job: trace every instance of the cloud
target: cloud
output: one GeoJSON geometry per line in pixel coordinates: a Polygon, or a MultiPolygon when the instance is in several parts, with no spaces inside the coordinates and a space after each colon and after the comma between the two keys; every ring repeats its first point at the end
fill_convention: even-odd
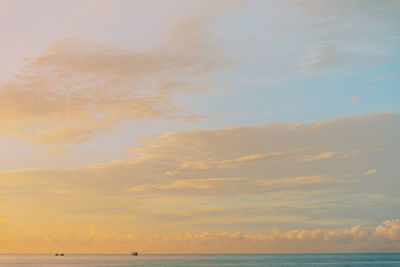
{"type": "MultiPolygon", "coordinates": [[[[396,160],[400,149],[398,142],[400,119],[399,114],[379,114],[375,115],[351,116],[310,123],[278,123],[207,130],[203,129],[169,132],[145,138],[142,145],[130,148],[131,157],[101,164],[70,168],[43,168],[0,171],[0,195],[2,216],[8,219],[0,233],[16,232],[27,239],[31,233],[54,235],[62,228],[66,238],[86,236],[88,225],[96,224],[97,233],[107,236],[126,234],[139,235],[157,230],[160,235],[176,236],[185,233],[221,232],[265,234],[278,225],[280,232],[276,236],[276,246],[290,239],[298,245],[290,251],[305,251],[300,249],[303,242],[339,242],[350,244],[372,237],[385,246],[375,249],[383,251],[393,249],[380,238],[395,237],[396,223],[384,223],[377,234],[365,234],[365,228],[386,218],[392,218],[398,211],[399,194],[398,165],[396,160]],[[367,166],[374,166],[381,173],[378,187],[373,175],[364,175],[367,166]],[[361,225],[354,229],[348,225],[361,225]],[[120,227],[115,229],[116,221],[120,227]]],[[[319,249],[316,244],[308,249],[319,249]]]]}
{"type": "Polygon", "coordinates": [[[378,81],[386,79],[390,79],[393,80],[397,78],[400,74],[400,70],[398,70],[394,72],[391,72],[377,76],[373,78],[373,81],[377,82],[378,81]]]}
{"type": "MultiPolygon", "coordinates": [[[[265,241],[315,241],[323,243],[324,242],[345,242],[359,240],[365,240],[371,238],[374,232],[366,229],[362,229],[359,224],[350,229],[338,230],[323,230],[319,229],[313,230],[294,230],[285,232],[281,232],[275,229],[272,234],[244,234],[240,232],[230,233],[218,233],[214,234],[210,233],[193,234],[187,233],[184,235],[178,237],[178,240],[185,240],[191,239],[216,241],[217,242],[222,239],[233,240],[265,241]]],[[[382,226],[381,225],[377,227],[377,229],[382,226]]]]}
{"type": "Polygon", "coordinates": [[[373,236],[377,238],[388,239],[388,240],[400,242],[400,220],[398,217],[397,219],[387,220],[377,227],[373,235],[373,236]]]}
{"type": "Polygon", "coordinates": [[[294,230],[283,232],[276,229],[270,233],[254,233],[237,231],[231,232],[224,231],[218,232],[201,232],[195,231],[178,234],[154,234],[136,235],[129,233],[110,235],[90,224],[84,227],[84,235],[67,236],[63,234],[53,235],[43,235],[27,238],[23,238],[16,236],[2,235],[0,241],[8,246],[0,246],[0,250],[9,253],[13,251],[25,251],[29,248],[33,248],[34,253],[47,253],[55,247],[62,246],[64,251],[71,253],[93,253],[97,252],[104,253],[120,253],[133,243],[140,248],[141,253],[237,253],[303,253],[312,252],[358,252],[383,251],[394,252],[398,251],[400,242],[399,219],[386,220],[375,228],[367,228],[356,225],[350,228],[336,229],[330,229],[294,230]]]}
{"type": "Polygon", "coordinates": [[[168,184],[146,184],[138,186],[128,189],[128,191],[137,192],[145,192],[155,190],[183,189],[187,193],[187,189],[191,188],[202,189],[210,189],[227,186],[228,185],[237,182],[241,182],[247,180],[246,178],[209,178],[205,179],[185,180],[177,180],[172,182],[168,184]]]}
{"type": "Polygon", "coordinates": [[[40,151],[42,153],[47,154],[51,154],[62,153],[70,151],[70,149],[66,147],[56,147],[52,148],[40,151]]]}
{"type": "Polygon", "coordinates": [[[176,194],[181,194],[189,196],[214,196],[218,197],[228,195],[250,195],[254,196],[258,194],[262,194],[273,190],[294,187],[298,188],[302,185],[325,183],[330,181],[330,179],[326,177],[314,176],[309,176],[305,177],[300,177],[284,178],[272,180],[254,180],[247,178],[240,177],[230,178],[218,178],[196,179],[174,180],[168,183],[144,184],[127,189],[125,190],[128,191],[138,193],[144,193],[148,195],[151,193],[158,193],[162,192],[169,195],[176,194]]]}
{"type": "Polygon", "coordinates": [[[108,132],[124,120],[153,119],[183,119],[187,121],[197,120],[205,115],[172,115],[180,110],[170,95],[172,94],[207,90],[209,84],[200,81],[209,73],[225,67],[231,63],[220,50],[208,31],[206,21],[193,19],[182,22],[171,30],[169,38],[151,49],[143,51],[132,51],[111,45],[101,44],[70,38],[66,38],[52,45],[41,55],[28,61],[26,65],[6,83],[0,86],[0,132],[19,138],[42,144],[57,145],[69,143],[79,143],[93,138],[98,134],[108,132]]]}
{"type": "Polygon", "coordinates": [[[286,2],[276,2],[274,12],[271,16],[274,40],[270,42],[277,42],[279,49],[286,49],[287,58],[280,56],[275,65],[279,66],[288,72],[293,70],[308,71],[318,71],[348,65],[364,66],[366,64],[380,64],[394,61],[391,51],[398,41],[399,35],[396,30],[399,26],[399,20],[388,20],[389,17],[399,17],[399,4],[395,1],[383,1],[378,3],[374,1],[366,1],[360,2],[356,0],[323,1],[303,0],[286,2]],[[291,47],[286,44],[290,38],[296,45],[291,47]],[[361,30],[360,25],[365,25],[361,30]]]}
{"type": "Polygon", "coordinates": [[[181,242],[197,242],[198,247],[202,244],[215,244],[216,250],[220,250],[224,243],[228,242],[232,245],[231,249],[223,250],[226,252],[230,251],[235,254],[239,242],[244,250],[257,248],[256,252],[262,253],[271,252],[306,252],[308,251],[333,252],[365,251],[376,250],[381,246],[396,252],[400,243],[399,219],[385,221],[374,229],[363,228],[359,225],[353,226],[352,228],[339,230],[323,230],[319,229],[313,230],[294,230],[285,232],[281,232],[276,229],[270,234],[256,234],[237,232],[233,232],[211,233],[207,232],[199,233],[186,233],[177,237],[177,240],[181,242]],[[387,241],[395,241],[388,244],[387,241]],[[380,240],[376,240],[379,236],[380,240]]]}
{"type": "Polygon", "coordinates": [[[310,150],[312,148],[299,148],[292,151],[287,151],[268,153],[254,154],[246,155],[231,159],[220,160],[214,159],[207,160],[187,161],[183,162],[176,170],[167,172],[164,174],[170,175],[174,175],[180,172],[181,170],[189,168],[190,169],[200,169],[204,170],[212,168],[218,168],[222,169],[227,168],[237,168],[244,164],[253,164],[263,160],[276,160],[274,161],[280,160],[283,156],[292,154],[296,154],[302,151],[310,150]]]}
{"type": "Polygon", "coordinates": [[[320,154],[316,155],[304,155],[296,157],[295,159],[299,161],[312,161],[321,160],[330,159],[334,157],[339,157],[346,158],[357,154],[359,152],[357,151],[345,152],[341,151],[339,152],[324,152],[320,154]]]}
{"type": "Polygon", "coordinates": [[[8,171],[1,172],[5,188],[13,185],[27,187],[36,183],[54,185],[54,177],[57,177],[57,185],[63,185],[69,189],[87,190],[98,195],[106,191],[110,194],[118,194],[127,189],[138,192],[158,191],[161,195],[169,190],[181,191],[185,188],[197,189],[196,194],[221,195],[275,193],[288,190],[302,194],[308,191],[330,189],[333,193],[335,188],[346,188],[346,192],[357,192],[372,195],[396,195],[391,189],[395,181],[396,166],[392,162],[397,152],[397,143],[393,138],[399,130],[395,127],[399,122],[399,116],[395,114],[379,114],[381,115],[352,116],[312,123],[272,123],[256,126],[238,127],[213,130],[197,130],[169,132],[144,140],[143,145],[133,147],[129,150],[132,156],[123,160],[77,168],[53,169],[44,168],[8,171]],[[379,190],[366,180],[361,180],[360,174],[370,174],[373,170],[365,172],[365,163],[370,161],[377,165],[384,164],[391,167],[386,168],[384,178],[379,190]],[[30,180],[24,186],[25,179],[30,180]]]}
{"type": "Polygon", "coordinates": [[[354,103],[358,102],[359,101],[359,97],[357,96],[352,96],[351,100],[349,100],[349,102],[354,103]]]}
{"type": "Polygon", "coordinates": [[[378,171],[376,169],[372,169],[370,170],[369,170],[365,172],[364,171],[364,175],[368,175],[376,173],[378,171]]]}
{"type": "Polygon", "coordinates": [[[326,177],[316,176],[304,176],[300,177],[288,178],[283,178],[275,180],[271,180],[262,182],[261,186],[281,187],[285,185],[296,185],[307,184],[324,183],[330,181],[330,179],[326,177]]]}

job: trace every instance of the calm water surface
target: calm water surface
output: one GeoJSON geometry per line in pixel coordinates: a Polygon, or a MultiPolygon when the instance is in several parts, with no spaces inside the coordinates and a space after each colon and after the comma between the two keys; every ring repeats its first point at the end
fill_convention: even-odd
{"type": "Polygon", "coordinates": [[[136,257],[128,255],[67,255],[63,257],[58,257],[51,255],[0,255],[0,266],[86,266],[180,266],[184,267],[201,266],[386,266],[400,266],[400,253],[394,254],[388,254],[383,254],[285,254],[231,255],[140,255],[136,257]]]}

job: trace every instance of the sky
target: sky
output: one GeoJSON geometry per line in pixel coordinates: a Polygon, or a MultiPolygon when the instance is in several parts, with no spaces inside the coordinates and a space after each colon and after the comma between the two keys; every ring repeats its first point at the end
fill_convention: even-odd
{"type": "Polygon", "coordinates": [[[400,2],[393,0],[326,0],[248,1],[242,0],[200,1],[168,0],[86,0],[56,1],[0,0],[0,117],[0,253],[128,253],[135,248],[141,253],[294,253],[317,252],[400,252],[400,170],[399,165],[400,137],[400,2]]]}

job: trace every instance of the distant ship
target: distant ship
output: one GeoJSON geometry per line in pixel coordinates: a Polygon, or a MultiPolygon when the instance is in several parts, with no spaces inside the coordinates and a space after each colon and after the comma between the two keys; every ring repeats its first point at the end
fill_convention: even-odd
{"type": "Polygon", "coordinates": [[[138,256],[138,252],[137,251],[133,251],[129,254],[133,256],[138,256]]]}

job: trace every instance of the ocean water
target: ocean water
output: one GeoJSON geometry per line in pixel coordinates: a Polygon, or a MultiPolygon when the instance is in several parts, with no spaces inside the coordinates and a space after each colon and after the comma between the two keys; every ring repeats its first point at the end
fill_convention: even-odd
{"type": "Polygon", "coordinates": [[[22,255],[12,255],[6,254],[0,255],[0,266],[86,266],[166,266],[170,267],[175,266],[185,267],[216,266],[253,266],[337,266],[400,266],[400,253],[380,253],[378,254],[268,254],[234,255],[141,255],[137,256],[123,255],[67,255],[63,257],[57,257],[53,255],[30,255],[26,254],[22,255]]]}

